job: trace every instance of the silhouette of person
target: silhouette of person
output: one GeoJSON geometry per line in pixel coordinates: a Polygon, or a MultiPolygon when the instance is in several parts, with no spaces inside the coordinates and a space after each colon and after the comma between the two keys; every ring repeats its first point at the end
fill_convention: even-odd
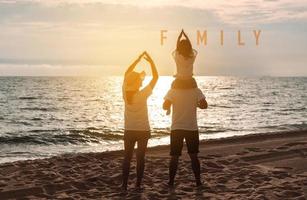
{"type": "Polygon", "coordinates": [[[125,74],[122,90],[125,105],[124,118],[124,128],[125,126],[124,135],[124,151],[123,172],[122,189],[127,190],[128,180],[130,168],[130,164],[134,148],[136,142],[137,144],[137,153],[136,151],[137,167],[136,166],[137,175],[136,188],[140,188],[144,172],[145,162],[145,152],[147,148],[147,143],[150,136],[150,127],[148,118],[147,101],[148,97],[152,94],[152,91],[156,84],[158,79],[158,73],[155,65],[152,59],[149,54],[145,51],[130,65],[125,74]],[[153,78],[148,85],[141,89],[142,83],[145,76],[144,72],[140,73],[133,71],[137,64],[143,57],[146,60],[150,63],[153,78]]]}
{"type": "Polygon", "coordinates": [[[197,187],[198,186],[202,185],[200,173],[200,165],[198,157],[199,149],[199,135],[197,121],[197,108],[206,109],[208,105],[205,97],[201,90],[197,87],[197,83],[193,77],[193,64],[195,60],[197,52],[193,49],[190,41],[184,31],[182,30],[178,38],[176,50],[173,53],[176,64],[177,70],[175,77],[176,79],[172,82],[172,86],[164,98],[163,109],[167,110],[167,114],[170,114],[170,110],[172,106],[172,120],[170,140],[170,152],[171,158],[169,168],[169,186],[173,186],[178,164],[179,157],[181,154],[183,146],[183,142],[185,139],[193,170],[195,177],[197,187]],[[185,36],[185,40],[180,40],[181,36],[185,36]]]}

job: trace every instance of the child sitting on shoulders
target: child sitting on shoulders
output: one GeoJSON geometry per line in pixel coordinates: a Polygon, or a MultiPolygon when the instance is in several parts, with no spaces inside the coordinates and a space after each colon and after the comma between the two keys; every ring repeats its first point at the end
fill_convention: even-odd
{"type": "MultiPolygon", "coordinates": [[[[193,77],[193,66],[195,59],[197,55],[197,50],[193,49],[190,41],[188,37],[184,31],[182,30],[179,36],[178,36],[176,48],[173,52],[172,55],[175,61],[176,65],[176,74],[174,75],[175,79],[172,83],[171,88],[174,89],[188,89],[197,88],[197,84],[195,79],[193,77]],[[185,39],[180,40],[184,35],[185,39]]],[[[168,110],[166,114],[170,114],[170,110],[168,110]]]]}

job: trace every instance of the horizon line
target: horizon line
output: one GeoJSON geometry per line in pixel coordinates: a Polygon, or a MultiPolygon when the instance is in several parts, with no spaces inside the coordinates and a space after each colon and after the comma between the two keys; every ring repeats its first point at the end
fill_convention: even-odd
{"type": "MultiPolygon", "coordinates": [[[[122,77],[125,75],[1,75],[0,73],[0,76],[1,78],[6,77],[47,77],[45,78],[52,77],[85,77],[83,78],[90,77],[122,77]]],[[[300,76],[290,75],[285,76],[277,75],[197,75],[192,77],[248,77],[246,78],[250,77],[250,78],[254,77],[261,78],[265,77],[282,78],[307,78],[307,74],[306,76],[298,75],[300,76]]],[[[159,77],[173,77],[173,75],[159,75],[159,77]]],[[[147,76],[150,77],[152,76],[147,76]]]]}

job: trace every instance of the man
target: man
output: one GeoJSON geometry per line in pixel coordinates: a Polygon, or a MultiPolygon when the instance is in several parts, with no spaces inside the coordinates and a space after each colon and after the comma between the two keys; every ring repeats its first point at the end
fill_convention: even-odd
{"type": "Polygon", "coordinates": [[[199,137],[197,121],[197,107],[202,109],[206,109],[208,105],[205,97],[200,89],[196,87],[188,89],[175,89],[172,87],[164,98],[163,109],[169,111],[166,113],[170,113],[170,109],[172,105],[172,120],[170,141],[170,145],[171,149],[170,152],[171,158],[169,168],[169,186],[173,187],[178,164],[178,159],[181,154],[183,146],[183,140],[185,140],[187,145],[188,153],[191,159],[191,163],[192,167],[194,173],[197,187],[202,185],[200,174],[200,164],[198,159],[199,147],[199,137]]]}

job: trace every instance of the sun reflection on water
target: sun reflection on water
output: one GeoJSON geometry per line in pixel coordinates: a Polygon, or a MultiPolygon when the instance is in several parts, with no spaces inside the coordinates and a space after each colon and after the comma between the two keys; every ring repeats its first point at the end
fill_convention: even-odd
{"type": "MultiPolygon", "coordinates": [[[[7,142],[0,145],[1,150],[0,157],[17,159],[33,157],[43,157],[55,155],[60,153],[115,150],[123,148],[122,139],[124,129],[124,103],[122,97],[122,85],[123,77],[119,76],[107,77],[22,77],[0,78],[0,136],[2,140],[7,142]]],[[[200,138],[207,139],[265,132],[306,129],[307,108],[306,93],[306,78],[240,77],[196,77],[198,85],[207,98],[209,106],[207,110],[198,110],[198,122],[200,133],[200,138]]],[[[167,116],[162,108],[163,98],[170,87],[173,77],[161,76],[148,101],[148,110],[152,133],[152,137],[149,142],[149,146],[169,144],[169,128],[171,124],[171,116],[167,116]]],[[[151,77],[146,77],[144,85],[149,82],[151,77]]]]}

